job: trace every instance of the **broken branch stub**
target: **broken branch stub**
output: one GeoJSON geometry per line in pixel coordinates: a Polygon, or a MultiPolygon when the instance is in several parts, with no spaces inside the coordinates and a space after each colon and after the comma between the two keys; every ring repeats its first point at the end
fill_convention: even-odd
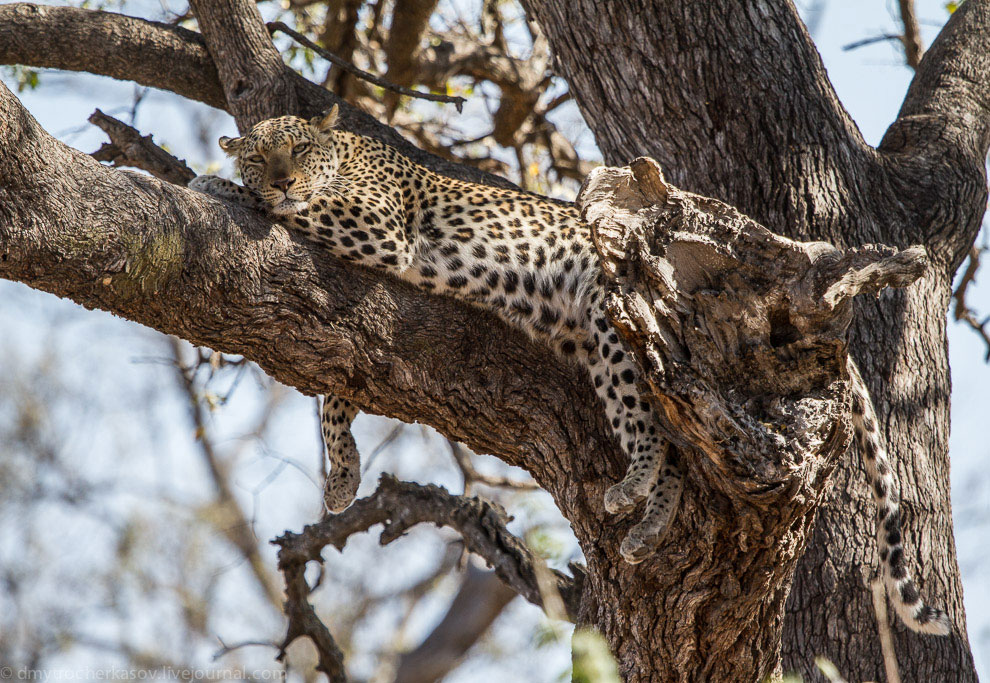
{"type": "Polygon", "coordinates": [[[668,436],[682,451],[704,455],[690,462],[701,470],[699,483],[762,506],[796,494],[801,485],[818,479],[819,465],[830,470],[849,437],[844,426],[846,331],[852,317],[851,297],[890,286],[904,287],[922,275],[928,259],[922,246],[901,250],[872,244],[844,251],[822,242],[799,242],[774,234],[723,202],[685,192],[666,182],[656,161],[643,157],[622,168],[598,168],[587,177],[577,200],[600,255],[609,286],[607,313],[643,368],[649,396],[658,409],[668,436]]]}

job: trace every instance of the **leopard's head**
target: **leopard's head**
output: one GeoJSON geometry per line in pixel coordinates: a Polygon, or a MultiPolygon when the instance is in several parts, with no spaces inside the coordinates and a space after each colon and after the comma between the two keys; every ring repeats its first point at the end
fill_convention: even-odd
{"type": "Polygon", "coordinates": [[[236,138],[220,137],[219,146],[235,160],[245,186],[254,190],[268,206],[272,213],[281,216],[292,215],[304,210],[315,193],[331,190],[336,183],[339,163],[332,130],[338,119],[338,108],[335,104],[328,113],[308,120],[293,116],[278,117],[259,122],[245,136],[236,138]]]}

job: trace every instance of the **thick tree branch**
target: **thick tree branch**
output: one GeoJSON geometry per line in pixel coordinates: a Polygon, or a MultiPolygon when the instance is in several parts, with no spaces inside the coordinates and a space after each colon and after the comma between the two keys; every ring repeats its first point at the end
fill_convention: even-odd
{"type": "Polygon", "coordinates": [[[532,604],[543,607],[545,598],[540,582],[539,571],[547,572],[552,576],[554,587],[561,595],[570,618],[575,619],[578,612],[582,586],[572,578],[548,569],[520,540],[507,531],[506,526],[510,519],[501,507],[479,498],[452,495],[440,487],[403,482],[384,474],[375,493],[354,503],[351,507],[316,524],[306,526],[300,534],[288,532],[274,541],[279,547],[279,568],[293,570],[310,561],[319,561],[323,549],[329,544],[342,551],[351,535],[365,532],[376,524],[384,524],[380,542],[385,545],[400,537],[416,524],[427,523],[449,527],[459,533],[468,550],[483,558],[503,582],[532,604]]]}
{"type": "Polygon", "coordinates": [[[896,209],[908,208],[916,225],[903,231],[918,239],[923,239],[945,263],[950,277],[966,256],[978,231],[986,206],[987,190],[986,159],[990,143],[990,0],[972,0],[960,5],[921,60],[897,118],[887,131],[879,147],[889,171],[889,192],[897,199],[896,209]]]}
{"type": "Polygon", "coordinates": [[[657,159],[678,185],[728,202],[776,232],[787,234],[797,223],[790,214],[780,186],[809,172],[834,179],[870,163],[865,143],[828,82],[820,56],[791,2],[720,0],[697,3],[600,3],[593,0],[522,0],[528,11],[539,23],[559,60],[559,74],[566,78],[608,164],[619,165],[644,154],[657,159]],[[603,45],[609,47],[609,59],[598,58],[603,45]],[[626,112],[638,112],[634,124],[626,112]]]}
{"type": "Polygon", "coordinates": [[[242,133],[261,120],[295,113],[298,109],[295,89],[286,74],[281,56],[273,44],[255,3],[244,0],[190,0],[190,6],[196,17],[208,50],[213,58],[224,90],[229,111],[234,117],[242,133]]]}
{"type": "Polygon", "coordinates": [[[890,153],[917,153],[933,145],[959,146],[960,156],[978,160],[983,166],[990,143],[990,0],[970,0],[961,5],[952,15],[921,61],[897,118],[885,135],[879,150],[890,153]],[[932,139],[933,130],[942,133],[932,139]]]}
{"type": "Polygon", "coordinates": [[[173,25],[145,20],[108,12],[20,3],[0,6],[0,63],[24,65],[94,73],[174,92],[179,95],[222,109],[226,109],[226,99],[214,65],[199,34],[173,25]]]}
{"type": "MultiPolygon", "coordinates": [[[[135,82],[175,93],[231,112],[213,62],[200,34],[163,23],[143,20],[113,13],[63,7],[48,7],[22,3],[0,6],[0,63],[82,71],[135,82]],[[169,69],[160,69],[162,63],[169,63],[169,69]]],[[[415,147],[394,130],[284,66],[285,77],[295,90],[298,115],[312,117],[338,104],[341,112],[340,127],[349,131],[383,140],[417,162],[443,175],[504,187],[513,185],[505,179],[440,157],[415,147]]]]}

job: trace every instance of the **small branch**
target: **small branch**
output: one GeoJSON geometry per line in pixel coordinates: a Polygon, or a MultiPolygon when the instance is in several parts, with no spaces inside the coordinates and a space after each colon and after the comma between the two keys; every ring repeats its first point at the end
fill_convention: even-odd
{"type": "Polygon", "coordinates": [[[184,186],[196,175],[186,164],[154,143],[151,135],[143,136],[133,127],[105,114],[98,109],[88,118],[89,122],[103,130],[111,140],[110,144],[105,143],[95,152],[90,155],[100,161],[108,162],[117,167],[125,166],[141,169],[160,179],[179,185],[184,186]]]}
{"type": "Polygon", "coordinates": [[[842,47],[842,51],[850,51],[880,42],[895,41],[902,41],[902,36],[895,34],[884,34],[860,40],[847,44],[842,47]]]}
{"type": "Polygon", "coordinates": [[[305,578],[305,562],[283,566],[280,561],[280,568],[285,576],[286,586],[286,600],[284,604],[284,611],[289,620],[285,638],[279,646],[278,661],[283,661],[288,647],[293,641],[302,636],[308,637],[318,652],[318,664],[316,669],[326,674],[330,683],[346,683],[346,675],[342,653],[325,624],[321,621],[308,599],[310,588],[305,578]]]}
{"type": "Polygon", "coordinates": [[[908,65],[916,71],[923,55],[923,47],[921,42],[920,29],[915,11],[914,0],[899,0],[899,8],[904,30],[902,40],[908,65]]]}
{"type": "Polygon", "coordinates": [[[280,644],[272,641],[246,641],[230,645],[226,644],[223,640],[218,638],[221,647],[212,656],[213,661],[217,661],[228,654],[237,650],[248,647],[262,647],[278,649],[280,644]]]}
{"type": "Polygon", "coordinates": [[[279,568],[285,577],[287,598],[284,610],[290,622],[277,659],[282,660],[289,645],[303,635],[311,640],[319,653],[318,670],[326,674],[332,683],[345,683],[343,657],[328,628],[319,618],[308,600],[311,590],[305,578],[306,565],[311,561],[322,562],[321,552],[329,544],[341,551],[352,534],[364,532],[376,524],[384,524],[380,542],[384,545],[400,537],[411,527],[423,522],[449,527],[460,533],[467,548],[487,561],[502,581],[533,604],[543,607],[545,590],[540,573],[550,577],[556,593],[560,594],[569,618],[574,619],[579,607],[583,575],[576,573],[576,579],[550,570],[517,538],[507,531],[506,526],[510,519],[502,508],[484,500],[452,495],[440,487],[401,482],[388,475],[382,475],[377,490],[370,496],[357,501],[345,511],[308,526],[300,534],[289,532],[271,542],[281,548],[278,554],[279,568]]]}
{"type": "Polygon", "coordinates": [[[981,256],[986,251],[986,247],[979,248],[975,246],[970,248],[969,261],[959,284],[953,294],[953,298],[955,303],[953,312],[955,320],[964,322],[972,328],[983,340],[987,347],[985,361],[990,362],[990,334],[987,330],[987,326],[990,322],[990,318],[981,321],[977,319],[975,311],[968,306],[966,299],[969,286],[975,282],[975,278],[981,264],[981,256]]]}
{"type": "Polygon", "coordinates": [[[485,475],[477,471],[472,461],[470,452],[459,443],[448,440],[452,456],[462,474],[464,481],[464,494],[469,495],[474,485],[479,484],[495,488],[511,488],[519,490],[539,490],[539,485],[534,481],[521,481],[505,477],[485,475]]]}
{"type": "Polygon", "coordinates": [[[435,102],[453,103],[460,114],[466,99],[458,96],[449,96],[430,93],[425,93],[394,84],[380,77],[360,69],[347,61],[322,48],[303,35],[290,28],[282,22],[271,22],[266,25],[270,33],[281,32],[291,37],[304,46],[312,50],[328,61],[356,76],[388,90],[399,94],[435,102]]]}

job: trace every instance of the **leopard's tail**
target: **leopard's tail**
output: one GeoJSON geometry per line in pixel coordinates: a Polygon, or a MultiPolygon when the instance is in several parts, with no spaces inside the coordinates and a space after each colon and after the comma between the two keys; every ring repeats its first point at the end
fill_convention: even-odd
{"type": "Polygon", "coordinates": [[[853,424],[860,452],[864,462],[869,484],[873,491],[878,510],[877,523],[878,546],[882,572],[888,594],[895,610],[905,625],[916,632],[943,635],[950,633],[950,622],[945,612],[925,604],[913,582],[905,564],[902,539],[897,480],[888,458],[884,440],[880,435],[876,415],[871,398],[855,363],[850,359],[847,364],[851,379],[853,424]]]}

